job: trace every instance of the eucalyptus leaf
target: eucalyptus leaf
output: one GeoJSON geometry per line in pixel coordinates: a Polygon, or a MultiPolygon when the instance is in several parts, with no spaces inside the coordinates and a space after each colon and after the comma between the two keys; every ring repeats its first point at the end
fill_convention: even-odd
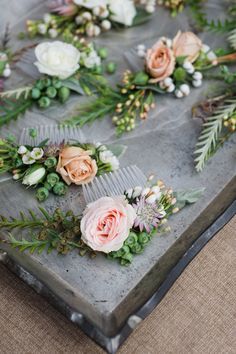
{"type": "Polygon", "coordinates": [[[150,20],[151,14],[146,11],[142,8],[137,8],[137,14],[134,19],[132,25],[133,26],[138,26],[150,20]]]}
{"type": "Polygon", "coordinates": [[[192,204],[198,201],[203,194],[205,189],[206,188],[198,188],[200,189],[181,190],[175,192],[174,195],[177,200],[176,207],[177,207],[180,209],[181,209],[187,205],[190,204],[192,204]]]}
{"type": "Polygon", "coordinates": [[[117,158],[122,156],[126,151],[127,150],[127,146],[119,144],[112,144],[110,145],[106,145],[106,146],[117,158]]]}
{"type": "Polygon", "coordinates": [[[63,81],[63,86],[64,86],[77,93],[81,95],[85,95],[85,93],[78,79],[72,77],[68,79],[63,81]]]}

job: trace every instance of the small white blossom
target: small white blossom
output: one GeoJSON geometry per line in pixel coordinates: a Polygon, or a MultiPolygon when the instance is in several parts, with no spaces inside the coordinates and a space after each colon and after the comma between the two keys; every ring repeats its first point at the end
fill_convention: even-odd
{"type": "Polygon", "coordinates": [[[173,83],[169,85],[166,90],[169,94],[170,93],[174,92],[175,88],[175,86],[173,83]]]}
{"type": "Polygon", "coordinates": [[[128,189],[126,192],[127,198],[131,199],[129,198],[131,198],[133,193],[133,189],[128,189]]]}
{"type": "Polygon", "coordinates": [[[146,52],[141,50],[140,49],[137,53],[138,57],[143,58],[146,56],[146,52]]]}
{"type": "Polygon", "coordinates": [[[3,72],[3,77],[8,78],[11,74],[11,69],[9,68],[5,68],[3,72]]]}
{"type": "Polygon", "coordinates": [[[102,8],[100,12],[100,15],[98,15],[102,18],[107,18],[109,16],[109,12],[106,8],[102,8]]]}
{"type": "Polygon", "coordinates": [[[192,83],[192,85],[196,88],[200,87],[201,85],[202,87],[202,80],[193,80],[192,83]]]}
{"type": "Polygon", "coordinates": [[[182,84],[179,89],[180,89],[181,93],[182,92],[184,96],[188,96],[190,93],[190,89],[189,85],[186,84],[182,84]]]}
{"type": "Polygon", "coordinates": [[[33,159],[38,160],[42,158],[44,154],[44,152],[42,148],[34,148],[31,152],[30,154],[33,159]]]}
{"type": "Polygon", "coordinates": [[[18,151],[18,154],[22,155],[27,153],[27,151],[28,151],[26,147],[22,145],[22,146],[19,147],[17,153],[18,151]]]}
{"type": "Polygon", "coordinates": [[[13,180],[19,180],[21,176],[18,174],[14,174],[13,176],[13,180]]]}
{"type": "Polygon", "coordinates": [[[185,61],[183,65],[183,67],[189,74],[193,74],[195,70],[193,65],[189,61],[185,61]]]}
{"type": "Polygon", "coordinates": [[[52,28],[48,31],[50,38],[56,38],[58,35],[58,33],[56,29],[52,28]]]}
{"type": "Polygon", "coordinates": [[[100,58],[95,50],[92,50],[87,57],[85,53],[82,53],[82,58],[84,62],[84,66],[88,68],[92,68],[101,64],[101,58],[100,58]]]}
{"type": "Polygon", "coordinates": [[[94,36],[99,36],[101,32],[101,28],[99,26],[95,25],[94,28],[94,36]]]}
{"type": "Polygon", "coordinates": [[[75,21],[77,25],[79,25],[83,23],[83,20],[82,16],[78,15],[77,17],[76,15],[75,21]]]}
{"type": "Polygon", "coordinates": [[[142,187],[140,186],[136,186],[134,189],[132,196],[134,198],[136,198],[140,196],[142,191],[142,187]]]}
{"type": "Polygon", "coordinates": [[[105,163],[105,164],[110,162],[110,159],[114,156],[112,152],[109,150],[104,150],[106,151],[101,151],[99,155],[100,160],[104,163],[105,163]]]}
{"type": "Polygon", "coordinates": [[[205,54],[206,53],[210,51],[210,47],[208,45],[204,44],[203,43],[202,50],[205,54]]]}
{"type": "Polygon", "coordinates": [[[111,166],[112,171],[115,171],[119,169],[119,161],[117,157],[113,155],[114,156],[110,159],[109,163],[111,166]]]}
{"type": "Polygon", "coordinates": [[[196,71],[193,75],[194,80],[202,80],[203,76],[201,72],[196,71]]]}
{"type": "Polygon", "coordinates": [[[147,5],[145,8],[146,12],[150,13],[154,13],[155,11],[155,6],[153,5],[147,5]]]}
{"type": "Polygon", "coordinates": [[[31,156],[30,152],[27,152],[27,153],[23,155],[22,160],[23,163],[27,165],[31,165],[31,164],[35,163],[35,161],[31,156]]]}
{"type": "Polygon", "coordinates": [[[108,20],[103,20],[101,24],[102,28],[105,30],[110,30],[112,25],[111,26],[111,22],[108,20]]]}
{"type": "Polygon", "coordinates": [[[146,46],[144,44],[141,44],[137,45],[137,51],[146,51],[146,46]]]}
{"type": "Polygon", "coordinates": [[[175,96],[178,98],[182,98],[184,96],[182,92],[183,91],[177,90],[175,92],[175,96]]]}
{"type": "Polygon", "coordinates": [[[97,6],[93,8],[92,11],[95,16],[99,16],[100,15],[101,7],[99,6],[97,6]]]}
{"type": "Polygon", "coordinates": [[[44,24],[39,24],[37,28],[38,28],[38,32],[41,34],[45,34],[47,31],[47,26],[44,24]]]}
{"type": "Polygon", "coordinates": [[[92,19],[92,16],[90,12],[87,11],[83,13],[82,16],[83,19],[89,21],[92,19]]]}
{"type": "Polygon", "coordinates": [[[207,58],[212,61],[216,59],[217,58],[216,54],[212,51],[211,50],[208,54],[207,52],[207,58]]]}
{"type": "Polygon", "coordinates": [[[173,83],[173,79],[170,77],[166,77],[168,78],[165,78],[163,82],[166,87],[168,87],[173,83]]]}
{"type": "Polygon", "coordinates": [[[146,197],[146,202],[149,204],[154,204],[152,203],[156,202],[157,198],[156,194],[151,194],[147,199],[146,197]]]}

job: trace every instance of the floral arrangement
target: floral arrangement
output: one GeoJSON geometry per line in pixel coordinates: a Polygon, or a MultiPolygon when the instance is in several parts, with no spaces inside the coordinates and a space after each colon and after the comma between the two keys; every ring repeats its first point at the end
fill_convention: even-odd
{"type": "Polygon", "coordinates": [[[37,80],[32,84],[27,86],[0,93],[0,99],[2,99],[2,103],[0,107],[0,125],[7,123],[11,120],[15,119],[21,114],[28,110],[31,106],[36,104],[39,108],[44,109],[48,108],[53,102],[65,103],[70,96],[71,92],[88,95],[100,85],[104,84],[104,80],[99,71],[101,64],[101,58],[98,54],[93,45],[82,41],[78,42],[76,48],[74,45],[58,41],[53,42],[45,42],[37,45],[34,49],[36,60],[33,64],[37,67],[39,75],[42,74],[42,77],[37,80]]]}
{"type": "Polygon", "coordinates": [[[137,186],[124,192],[125,194],[113,197],[105,196],[88,204],[82,215],[77,216],[71,211],[63,211],[57,208],[52,214],[40,207],[41,217],[31,210],[28,216],[22,213],[20,218],[7,218],[3,216],[0,217],[0,229],[10,230],[17,229],[28,229],[28,238],[16,239],[10,232],[7,237],[2,241],[21,251],[29,250],[32,253],[37,251],[39,254],[45,250],[49,253],[54,249],[60,254],[66,254],[77,249],[82,257],[88,252],[92,257],[98,253],[106,254],[109,259],[115,259],[119,261],[121,265],[127,265],[131,263],[135,255],[141,254],[152,239],[159,232],[166,232],[171,229],[165,225],[171,215],[176,213],[187,204],[195,203],[202,194],[202,190],[193,190],[185,192],[175,192],[165,187],[163,181],[158,181],[157,184],[153,184],[149,181],[147,186],[144,188],[137,186]]]}
{"type": "Polygon", "coordinates": [[[196,88],[202,87],[203,73],[204,72],[213,68],[223,61],[231,61],[236,59],[235,55],[220,58],[192,32],[183,32],[179,31],[173,39],[162,37],[156,42],[152,48],[148,49],[143,45],[137,46],[137,55],[143,59],[145,70],[138,72],[132,72],[128,70],[124,73],[123,82],[115,89],[108,87],[102,87],[98,98],[94,102],[79,108],[78,115],[68,119],[65,123],[81,126],[109,114],[113,116],[112,120],[116,126],[117,135],[130,131],[135,128],[136,122],[138,115],[142,120],[146,119],[151,108],[155,107],[153,93],[158,94],[172,94],[179,99],[188,96],[191,92],[191,87],[196,88]]]}
{"type": "Polygon", "coordinates": [[[0,174],[10,172],[13,176],[13,180],[21,182],[24,186],[37,188],[36,194],[36,198],[41,202],[47,199],[50,193],[60,196],[64,196],[68,188],[71,184],[80,185],[86,184],[92,181],[96,175],[114,171],[119,168],[119,162],[118,158],[124,150],[121,145],[119,149],[100,144],[83,144],[78,141],[55,143],[48,143],[48,138],[36,146],[24,145],[19,146],[12,138],[0,139],[0,174]]]}
{"type": "Polygon", "coordinates": [[[77,36],[86,35],[90,37],[99,36],[101,32],[107,31],[113,28],[122,27],[128,27],[139,24],[147,19],[148,11],[153,12],[154,11],[153,7],[147,6],[145,12],[140,6],[136,6],[135,1],[131,0],[118,0],[114,1],[110,0],[51,0],[49,3],[49,8],[50,12],[45,14],[42,20],[27,20],[27,31],[31,38],[39,35],[54,38],[58,37],[59,35],[66,39],[68,36],[77,36]]]}

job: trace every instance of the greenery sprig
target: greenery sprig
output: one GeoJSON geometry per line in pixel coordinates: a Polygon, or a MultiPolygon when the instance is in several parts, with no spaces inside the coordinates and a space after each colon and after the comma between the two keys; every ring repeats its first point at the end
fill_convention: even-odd
{"type": "Polygon", "coordinates": [[[227,139],[235,132],[236,124],[236,98],[232,97],[231,99],[228,98],[216,108],[212,115],[208,116],[203,124],[203,128],[196,145],[195,155],[198,155],[195,159],[197,172],[201,172],[205,165],[208,160],[227,139]]]}

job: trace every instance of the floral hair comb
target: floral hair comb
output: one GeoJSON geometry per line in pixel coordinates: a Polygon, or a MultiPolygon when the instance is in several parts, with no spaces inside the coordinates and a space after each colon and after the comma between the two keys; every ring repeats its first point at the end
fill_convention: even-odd
{"type": "Polygon", "coordinates": [[[160,232],[165,232],[171,230],[166,225],[167,219],[188,204],[196,203],[204,189],[195,189],[188,191],[173,192],[171,188],[166,188],[163,182],[159,180],[153,184],[153,176],[147,179],[136,166],[131,166],[106,176],[96,178],[93,183],[83,187],[84,197],[88,204],[80,216],[69,210],[65,211],[58,209],[49,212],[43,208],[39,208],[40,213],[30,210],[28,215],[22,212],[20,218],[0,216],[0,229],[11,230],[19,228],[28,230],[27,238],[16,238],[10,233],[2,241],[21,251],[27,250],[40,253],[46,250],[48,254],[54,249],[60,254],[66,254],[77,249],[82,257],[88,252],[92,257],[98,253],[106,254],[109,259],[117,259],[123,265],[130,264],[135,256],[143,252],[150,241],[160,232]]]}
{"type": "Polygon", "coordinates": [[[119,168],[119,162],[118,157],[125,151],[126,147],[121,145],[106,145],[99,143],[87,142],[80,129],[68,127],[49,126],[24,129],[18,145],[12,137],[0,140],[0,175],[8,172],[12,173],[14,181],[20,181],[27,187],[37,187],[36,196],[39,201],[43,201],[47,199],[50,192],[56,195],[63,196],[66,194],[68,188],[71,184],[80,185],[86,184],[92,181],[96,175],[114,171],[119,168]]]}
{"type": "Polygon", "coordinates": [[[155,10],[154,6],[148,6],[142,7],[135,5],[141,1],[127,0],[118,0],[114,1],[108,0],[52,0],[47,3],[50,11],[51,12],[44,15],[42,20],[27,20],[27,30],[30,37],[41,36],[55,38],[61,35],[64,39],[71,37],[82,35],[86,35],[90,37],[94,37],[99,36],[101,32],[109,31],[111,28],[124,27],[128,27],[142,23],[149,18],[148,14],[155,10]]]}
{"type": "Polygon", "coordinates": [[[0,109],[0,126],[16,118],[35,105],[42,109],[47,109],[54,101],[63,104],[69,99],[71,92],[81,95],[89,95],[99,87],[104,85],[105,80],[99,71],[101,68],[101,58],[98,54],[93,45],[81,40],[74,45],[58,41],[41,43],[34,48],[34,52],[30,49],[22,55],[22,59],[18,65],[21,68],[34,79],[33,83],[21,88],[14,89],[0,93],[0,98],[1,102],[0,109]]]}
{"type": "MultiPolygon", "coordinates": [[[[221,54],[225,52],[224,50],[214,52],[206,45],[192,32],[183,32],[179,31],[173,39],[165,37],[160,37],[152,47],[148,49],[142,44],[138,46],[136,56],[141,57],[141,67],[140,71],[132,71],[128,70],[124,72],[123,80],[121,85],[117,85],[117,89],[109,88],[106,90],[102,89],[99,96],[93,102],[78,108],[78,114],[66,120],[66,124],[79,125],[90,123],[105,116],[104,112],[112,116],[113,123],[116,125],[116,131],[118,135],[128,132],[135,128],[138,116],[143,120],[147,118],[150,110],[155,107],[155,100],[154,95],[166,94],[173,95],[177,98],[183,98],[189,95],[191,91],[191,87],[196,88],[201,87],[204,74],[207,70],[212,69],[223,62],[236,61],[236,54],[234,50],[230,55],[217,56],[217,52],[221,54]]],[[[133,57],[131,61],[136,61],[133,57]]]]}

